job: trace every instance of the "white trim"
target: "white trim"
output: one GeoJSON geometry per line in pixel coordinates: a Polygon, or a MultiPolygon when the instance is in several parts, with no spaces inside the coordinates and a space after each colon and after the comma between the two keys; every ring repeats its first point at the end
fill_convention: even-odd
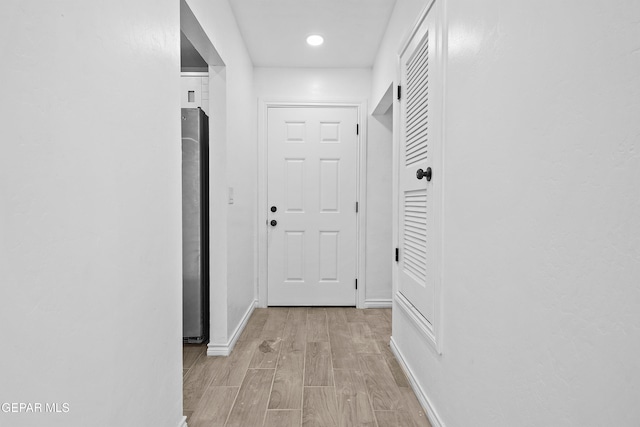
{"type": "Polygon", "coordinates": [[[187,422],[187,417],[185,416],[184,415],[179,423],[178,427],[188,427],[187,422]]]}
{"type": "Polygon", "coordinates": [[[364,308],[391,308],[392,306],[392,299],[365,299],[364,304],[364,308]]]}
{"type": "Polygon", "coordinates": [[[226,344],[217,344],[209,343],[207,347],[207,356],[228,356],[233,349],[239,337],[243,331],[250,317],[257,305],[257,301],[255,299],[249,306],[247,310],[229,340],[226,344]]]}
{"type": "Polygon", "coordinates": [[[438,0],[440,3],[438,13],[439,13],[438,26],[440,46],[441,68],[440,72],[442,88],[441,89],[441,130],[440,163],[439,167],[443,172],[441,175],[440,198],[441,208],[439,213],[440,241],[440,257],[438,266],[440,275],[436,292],[435,304],[436,308],[436,322],[434,331],[437,343],[439,354],[442,354],[443,339],[444,333],[444,293],[443,289],[445,281],[444,280],[445,268],[444,264],[445,218],[445,198],[446,194],[445,190],[446,178],[445,170],[446,139],[446,94],[448,54],[448,0],[438,0]]]}
{"type": "Polygon", "coordinates": [[[207,347],[207,356],[229,356],[231,352],[232,348],[227,344],[215,344],[209,343],[207,347]]]}
{"type": "Polygon", "coordinates": [[[258,120],[257,151],[257,195],[256,236],[257,240],[256,257],[258,266],[257,273],[256,293],[259,307],[267,307],[268,268],[267,257],[268,242],[267,238],[266,223],[268,215],[266,211],[268,208],[267,193],[268,185],[266,178],[268,170],[267,165],[268,159],[266,146],[267,138],[266,134],[267,130],[268,103],[259,99],[257,116],[258,120]]]}
{"type": "MultiPolygon", "coordinates": [[[[403,40],[401,44],[401,48],[398,54],[398,59],[403,55],[405,51],[409,46],[416,33],[420,30],[420,28],[427,16],[430,10],[434,4],[436,0],[430,0],[425,6],[422,10],[411,29],[407,34],[403,40]]],[[[400,76],[399,72],[397,76],[400,76]]],[[[406,96],[406,93],[403,95],[406,96]]]]}
{"type": "Polygon", "coordinates": [[[422,387],[421,387],[413,373],[409,367],[404,356],[394,341],[395,340],[391,336],[390,345],[391,350],[409,381],[410,385],[424,410],[425,410],[427,417],[433,427],[445,427],[445,426],[438,414],[433,404],[422,387]]]}
{"type": "Polygon", "coordinates": [[[357,267],[356,276],[358,280],[358,288],[356,291],[356,308],[363,308],[365,303],[366,291],[366,266],[367,260],[366,251],[367,245],[366,232],[367,200],[366,196],[367,192],[367,134],[368,127],[367,116],[367,104],[364,100],[360,105],[356,107],[357,111],[359,128],[358,143],[357,176],[357,193],[356,197],[359,205],[359,211],[357,215],[357,267]]]}
{"type": "Polygon", "coordinates": [[[401,292],[396,292],[394,301],[396,304],[416,328],[427,340],[430,345],[436,350],[438,354],[443,354],[437,342],[433,327],[428,321],[410,302],[401,292]]]}
{"type": "Polygon", "coordinates": [[[180,75],[182,77],[209,77],[209,72],[207,71],[200,71],[196,72],[192,71],[188,72],[186,71],[182,71],[180,75]]]}
{"type": "Polygon", "coordinates": [[[359,204],[359,210],[357,218],[357,262],[356,275],[358,282],[358,288],[356,292],[356,307],[361,308],[365,307],[366,273],[366,213],[367,209],[366,196],[367,122],[367,101],[332,100],[313,102],[294,100],[287,101],[277,100],[271,100],[258,98],[258,133],[257,144],[258,162],[257,185],[257,214],[256,219],[257,241],[256,256],[258,265],[257,274],[257,285],[258,307],[267,307],[268,301],[267,289],[268,285],[267,240],[267,229],[266,225],[268,213],[267,184],[268,162],[266,146],[267,142],[267,116],[269,108],[329,107],[342,108],[355,108],[359,125],[357,167],[357,192],[356,197],[359,204]]]}

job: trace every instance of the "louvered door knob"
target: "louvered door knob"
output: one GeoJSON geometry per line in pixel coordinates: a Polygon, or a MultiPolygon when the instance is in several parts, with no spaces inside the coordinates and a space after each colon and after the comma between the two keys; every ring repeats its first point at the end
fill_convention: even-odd
{"type": "Polygon", "coordinates": [[[274,227],[277,225],[277,221],[275,220],[271,220],[270,223],[271,226],[274,227]]]}
{"type": "Polygon", "coordinates": [[[427,181],[431,181],[432,175],[432,169],[429,167],[427,167],[426,171],[423,171],[423,169],[418,169],[416,175],[417,179],[421,180],[424,176],[425,177],[427,181]]]}

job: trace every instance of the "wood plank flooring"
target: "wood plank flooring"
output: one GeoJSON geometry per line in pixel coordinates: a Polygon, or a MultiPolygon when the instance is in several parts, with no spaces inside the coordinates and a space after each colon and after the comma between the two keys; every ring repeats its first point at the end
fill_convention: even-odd
{"type": "Polygon", "coordinates": [[[184,409],[189,427],[349,427],[431,427],[403,372],[389,347],[391,328],[391,309],[366,309],[325,307],[291,308],[275,307],[255,310],[231,355],[227,357],[206,357],[206,345],[183,345],[184,409]]]}

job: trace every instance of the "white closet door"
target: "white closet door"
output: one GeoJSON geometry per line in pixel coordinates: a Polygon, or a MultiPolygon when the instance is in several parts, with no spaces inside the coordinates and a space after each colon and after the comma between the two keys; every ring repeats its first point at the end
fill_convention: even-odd
{"type": "Polygon", "coordinates": [[[436,97],[435,91],[441,83],[436,73],[439,56],[437,34],[435,27],[435,7],[433,4],[426,17],[400,56],[401,89],[400,112],[399,200],[399,267],[398,290],[422,315],[433,326],[435,306],[435,282],[437,274],[438,251],[440,247],[435,217],[441,207],[440,194],[442,171],[438,169],[441,149],[441,113],[438,109],[440,103],[434,102],[436,97]]]}

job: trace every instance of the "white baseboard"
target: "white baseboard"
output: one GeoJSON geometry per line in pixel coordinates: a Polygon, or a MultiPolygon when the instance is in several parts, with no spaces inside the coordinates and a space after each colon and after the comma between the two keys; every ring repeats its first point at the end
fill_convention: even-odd
{"type": "Polygon", "coordinates": [[[179,427],[188,427],[187,422],[187,417],[185,416],[183,416],[178,426],[179,427]]]}
{"type": "Polygon", "coordinates": [[[410,370],[402,353],[397,346],[392,336],[390,343],[390,347],[401,367],[407,377],[412,388],[419,401],[426,413],[429,420],[433,427],[444,427],[444,424],[438,415],[431,401],[417,381],[411,370],[410,370]]]}
{"type": "Polygon", "coordinates": [[[232,347],[230,347],[229,343],[221,344],[217,344],[209,343],[207,347],[207,356],[227,356],[231,353],[232,347]]]}
{"type": "Polygon", "coordinates": [[[392,306],[392,299],[365,299],[364,304],[364,308],[391,308],[392,306]]]}
{"type": "Polygon", "coordinates": [[[250,317],[257,305],[257,300],[254,300],[249,306],[238,325],[234,331],[228,342],[224,344],[219,344],[209,343],[207,347],[207,356],[228,356],[233,349],[239,337],[243,331],[250,317]]]}

